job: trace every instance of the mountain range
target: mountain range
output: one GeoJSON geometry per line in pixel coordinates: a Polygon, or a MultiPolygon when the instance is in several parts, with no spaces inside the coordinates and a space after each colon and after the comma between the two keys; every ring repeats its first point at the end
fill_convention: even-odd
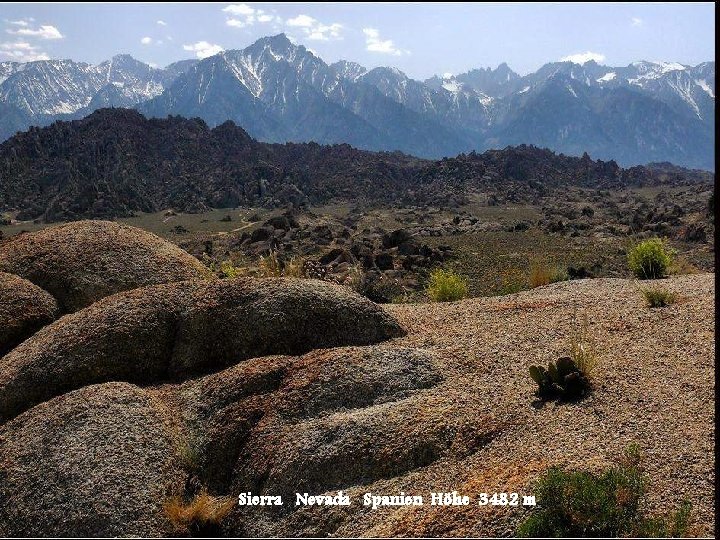
{"type": "Polygon", "coordinates": [[[243,50],[228,50],[202,60],[183,60],[159,70],[123,54],[96,66],[65,60],[0,63],[0,140],[32,125],[46,126],[55,120],[82,118],[94,110],[106,107],[134,107],[150,118],[177,115],[202,118],[210,127],[232,120],[260,142],[347,143],[365,150],[399,151],[424,158],[435,158],[520,144],[532,144],[572,155],[591,154],[594,158],[612,159],[624,166],[660,161],[704,169],[714,169],[714,119],[715,63],[707,62],[694,66],[663,62],[636,62],[625,67],[608,67],[590,61],[582,65],[570,62],[552,62],[523,77],[503,63],[495,69],[477,69],[461,74],[436,76],[425,81],[413,80],[395,68],[381,67],[369,70],[349,60],[328,64],[302,45],[294,45],[284,34],[260,39],[243,50]]]}
{"type": "Polygon", "coordinates": [[[191,212],[223,207],[322,204],[335,201],[452,206],[463,202],[470,192],[482,192],[498,201],[537,202],[557,190],[572,186],[596,189],[616,189],[629,186],[676,185],[713,182],[714,174],[704,171],[692,171],[667,164],[623,168],[613,161],[592,160],[589,156],[571,157],[530,146],[511,147],[431,161],[396,152],[373,152],[356,149],[347,144],[331,145],[304,143],[268,144],[254,139],[230,120],[211,129],[201,118],[187,119],[175,115],[166,119],[147,118],[133,109],[107,108],[98,110],[81,120],[58,121],[44,128],[33,127],[0,144],[0,211],[14,213],[19,220],[39,219],[47,222],[92,217],[128,216],[136,212],[154,212],[169,208],[191,212]]]}

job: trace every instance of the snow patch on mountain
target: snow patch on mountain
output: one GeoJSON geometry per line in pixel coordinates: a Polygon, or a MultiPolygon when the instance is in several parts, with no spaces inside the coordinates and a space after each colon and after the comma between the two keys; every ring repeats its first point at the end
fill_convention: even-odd
{"type": "Polygon", "coordinates": [[[715,96],[713,91],[708,84],[706,80],[702,79],[698,79],[700,80],[695,80],[695,83],[703,89],[710,97],[714,98],[715,96]]]}
{"type": "Polygon", "coordinates": [[[448,91],[454,93],[459,92],[461,87],[457,81],[453,79],[444,79],[442,85],[443,88],[448,91]]]}
{"type": "Polygon", "coordinates": [[[597,81],[595,82],[608,82],[613,80],[617,77],[615,72],[610,72],[595,80],[597,81]]]}

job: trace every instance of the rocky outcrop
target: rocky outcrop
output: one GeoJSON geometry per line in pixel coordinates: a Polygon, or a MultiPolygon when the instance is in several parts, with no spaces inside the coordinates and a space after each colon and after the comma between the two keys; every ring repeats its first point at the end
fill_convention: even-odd
{"type": "Polygon", "coordinates": [[[0,245],[0,270],[21,276],[47,291],[56,298],[62,311],[73,312],[111,294],[147,285],[211,277],[210,272],[197,260],[179,248],[152,234],[137,228],[106,221],[80,221],[46,229],[38,232],[17,235],[0,245]]]}
{"type": "Polygon", "coordinates": [[[249,358],[273,354],[301,354],[317,348],[377,343],[404,333],[398,323],[378,306],[344,287],[316,280],[276,279],[248,279],[184,282],[147,287],[114,295],[73,314],[65,316],[42,330],[0,359],[0,423],[33,406],[58,394],[91,384],[118,380],[146,384],[168,379],[184,379],[199,373],[215,371],[249,358]]]}

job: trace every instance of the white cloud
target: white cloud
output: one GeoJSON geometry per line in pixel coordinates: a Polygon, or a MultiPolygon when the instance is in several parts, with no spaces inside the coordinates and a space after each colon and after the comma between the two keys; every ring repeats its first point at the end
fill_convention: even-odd
{"type": "Polygon", "coordinates": [[[384,54],[388,54],[396,56],[400,56],[404,54],[409,54],[409,51],[400,49],[396,47],[392,40],[381,40],[379,30],[372,28],[364,28],[363,32],[366,38],[366,50],[372,52],[376,52],[384,54]]]}
{"type": "Polygon", "coordinates": [[[635,27],[638,27],[643,25],[643,20],[639,18],[635,17],[632,17],[631,20],[631,25],[635,27]]]}
{"type": "Polygon", "coordinates": [[[197,58],[202,59],[212,56],[221,52],[224,50],[221,46],[216,44],[212,44],[206,41],[200,41],[193,44],[187,45],[183,45],[183,50],[195,52],[197,58]]]}
{"type": "MultiPolygon", "coordinates": [[[[246,16],[255,14],[256,10],[246,4],[232,4],[234,5],[229,5],[221,10],[232,15],[246,16]]],[[[257,10],[261,12],[263,10],[257,10]]]]}
{"type": "Polygon", "coordinates": [[[293,18],[287,20],[285,24],[290,27],[297,28],[304,32],[306,38],[310,40],[321,41],[337,40],[342,39],[342,31],[344,27],[339,23],[325,24],[310,16],[301,14],[293,18]]]}
{"type": "Polygon", "coordinates": [[[56,27],[51,25],[41,25],[38,29],[29,28],[29,25],[21,26],[21,27],[16,30],[7,30],[8,33],[13,34],[30,37],[35,37],[48,40],[61,39],[64,37],[56,27]]]}
{"type": "Polygon", "coordinates": [[[151,37],[146,37],[148,36],[141,38],[140,42],[144,45],[148,45],[152,44],[153,41],[151,37]]]}
{"type": "Polygon", "coordinates": [[[158,25],[163,26],[167,26],[167,23],[165,21],[161,20],[157,20],[156,23],[158,25]]]}
{"type": "Polygon", "coordinates": [[[561,62],[572,62],[578,64],[584,64],[592,60],[598,63],[604,62],[606,58],[604,54],[588,51],[583,53],[578,53],[566,56],[560,59],[561,62]]]}
{"type": "Polygon", "coordinates": [[[288,26],[297,27],[304,27],[309,28],[318,23],[316,19],[307,15],[302,14],[295,17],[287,20],[286,23],[288,26]]]}
{"type": "Polygon", "coordinates": [[[229,19],[224,22],[229,26],[231,26],[234,28],[244,28],[253,23],[249,23],[246,21],[242,21],[239,19],[229,19]]]}
{"type": "Polygon", "coordinates": [[[274,22],[275,23],[281,23],[282,19],[276,15],[268,13],[261,9],[252,7],[246,4],[231,4],[221,10],[229,15],[225,22],[227,26],[238,28],[243,28],[254,25],[256,22],[263,24],[274,22]]]}
{"type": "Polygon", "coordinates": [[[341,33],[343,26],[337,22],[330,25],[325,25],[319,24],[312,28],[307,37],[311,40],[327,41],[333,39],[341,39],[341,33]]]}
{"type": "Polygon", "coordinates": [[[26,27],[30,24],[28,20],[22,19],[20,20],[13,21],[9,21],[8,20],[9,24],[17,26],[26,27]]]}
{"type": "Polygon", "coordinates": [[[40,51],[38,47],[26,42],[7,42],[3,43],[0,43],[0,58],[5,58],[13,61],[22,62],[26,62],[42,60],[48,60],[49,56],[45,53],[40,51]]]}

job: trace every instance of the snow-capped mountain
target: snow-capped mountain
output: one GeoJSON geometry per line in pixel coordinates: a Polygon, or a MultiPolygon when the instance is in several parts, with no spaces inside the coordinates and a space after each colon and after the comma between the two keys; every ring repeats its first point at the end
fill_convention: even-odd
{"type": "Polygon", "coordinates": [[[244,127],[251,135],[262,140],[276,142],[313,140],[320,143],[348,143],[364,149],[400,150],[417,155],[446,155],[471,147],[450,127],[445,127],[435,118],[416,112],[364,81],[363,71],[345,64],[330,66],[304,47],[293,45],[284,34],[263,38],[243,50],[227,51],[200,61],[177,79],[162,94],[137,107],[144,114],[163,117],[169,114],[201,117],[213,126],[230,119],[244,127]]]}
{"type": "MultiPolygon", "coordinates": [[[[28,118],[32,123],[45,124],[57,118],[81,117],[100,107],[116,106],[131,107],[162,93],[164,89],[180,72],[174,65],[165,70],[154,68],[127,55],[119,55],[97,65],[65,60],[34,61],[26,63],[6,62],[0,63],[0,102],[28,118]]],[[[13,133],[3,131],[3,139],[13,133]]],[[[0,118],[0,131],[5,123],[0,118]]]]}
{"type": "Polygon", "coordinates": [[[110,106],[134,107],[149,116],[165,117],[169,114],[203,118],[211,127],[231,119],[259,139],[272,142],[312,140],[321,143],[348,143],[363,149],[401,151],[425,157],[436,157],[521,143],[540,145],[569,154],[591,153],[595,158],[615,159],[625,165],[667,160],[686,166],[714,168],[715,62],[690,66],[677,63],[639,61],[623,67],[609,67],[590,61],[582,65],[570,62],[552,62],[522,77],[505,64],[454,75],[448,73],[422,81],[414,80],[394,67],[369,68],[345,60],[329,65],[302,45],[294,45],[284,34],[260,39],[243,50],[226,51],[202,60],[183,60],[160,70],[122,54],[95,66],[66,60],[21,63],[0,62],[0,138],[33,124],[46,124],[55,119],[81,117],[95,109],[110,106]]]}

